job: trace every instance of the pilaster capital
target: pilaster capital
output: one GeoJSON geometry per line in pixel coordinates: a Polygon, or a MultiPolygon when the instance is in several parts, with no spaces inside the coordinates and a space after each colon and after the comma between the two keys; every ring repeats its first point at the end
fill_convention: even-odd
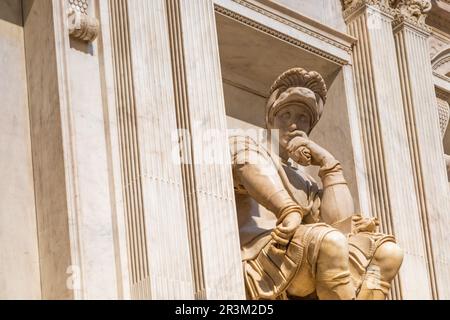
{"type": "Polygon", "coordinates": [[[343,15],[345,20],[348,21],[357,12],[361,10],[365,7],[371,7],[377,9],[382,12],[392,17],[396,15],[396,10],[392,7],[391,3],[396,0],[342,0],[342,7],[344,11],[343,15]]]}
{"type": "Polygon", "coordinates": [[[391,3],[393,7],[397,12],[395,16],[394,23],[394,27],[395,27],[401,24],[406,23],[418,28],[427,33],[431,30],[426,26],[425,22],[428,12],[430,12],[432,7],[431,0],[392,0],[391,3]]]}

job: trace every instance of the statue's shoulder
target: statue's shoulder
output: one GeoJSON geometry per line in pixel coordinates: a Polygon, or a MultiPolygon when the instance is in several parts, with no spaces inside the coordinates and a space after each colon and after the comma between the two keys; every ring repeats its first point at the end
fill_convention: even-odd
{"type": "Polygon", "coordinates": [[[228,139],[229,140],[229,144],[232,145],[234,144],[242,147],[255,146],[255,147],[259,145],[258,144],[254,138],[249,135],[241,134],[233,134],[235,135],[230,135],[228,139]]]}
{"type": "Polygon", "coordinates": [[[252,151],[261,155],[264,157],[268,157],[270,156],[264,141],[258,143],[256,139],[249,135],[242,134],[240,135],[232,135],[228,137],[229,142],[230,150],[232,156],[235,156],[244,151],[248,152],[252,151]]]}

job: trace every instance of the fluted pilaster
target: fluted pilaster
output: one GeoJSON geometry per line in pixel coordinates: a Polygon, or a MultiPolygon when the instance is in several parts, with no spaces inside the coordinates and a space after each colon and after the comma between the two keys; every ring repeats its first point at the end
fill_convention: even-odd
{"type": "Polygon", "coordinates": [[[412,16],[407,14],[411,11],[406,5],[397,17],[394,24],[395,40],[399,65],[404,112],[405,112],[413,171],[420,212],[420,219],[424,233],[427,258],[429,263],[429,270],[433,293],[433,298],[446,299],[450,298],[450,253],[448,249],[450,216],[450,208],[449,193],[440,126],[433,80],[427,44],[428,30],[424,23],[424,16],[429,7],[425,5],[422,13],[414,11],[417,15],[412,16]]]}
{"type": "Polygon", "coordinates": [[[194,164],[190,178],[191,183],[189,192],[195,193],[195,199],[197,203],[192,233],[200,231],[200,238],[196,240],[195,246],[200,246],[201,259],[203,267],[202,275],[204,283],[204,292],[201,296],[208,299],[238,299],[245,298],[240,255],[239,237],[229,156],[225,110],[213,2],[208,0],[191,1],[187,0],[168,0],[180,14],[179,27],[172,35],[182,38],[183,62],[178,65],[181,69],[181,82],[174,84],[185,87],[187,109],[181,115],[189,126],[189,131],[192,136],[192,159],[194,164]]]}
{"type": "Polygon", "coordinates": [[[129,238],[130,265],[135,275],[134,298],[171,299],[193,299],[194,291],[187,222],[184,202],[182,173],[179,165],[172,156],[178,147],[172,136],[177,130],[173,84],[171,54],[168,27],[166,0],[144,0],[124,1],[114,0],[116,8],[120,10],[116,15],[120,26],[125,27],[119,31],[117,47],[120,60],[117,73],[119,78],[119,96],[122,100],[118,107],[123,108],[122,113],[124,124],[122,132],[124,148],[122,153],[125,179],[128,188],[129,238]]]}
{"type": "Polygon", "coordinates": [[[358,39],[353,55],[353,65],[360,116],[360,124],[365,148],[364,152],[370,196],[371,213],[380,219],[383,232],[395,235],[400,246],[404,249],[405,257],[399,276],[395,281],[392,292],[393,298],[400,299],[431,298],[424,238],[412,174],[412,168],[408,144],[408,138],[403,110],[400,85],[392,27],[393,12],[386,1],[374,1],[355,1],[347,6],[344,13],[350,34],[358,39]]]}

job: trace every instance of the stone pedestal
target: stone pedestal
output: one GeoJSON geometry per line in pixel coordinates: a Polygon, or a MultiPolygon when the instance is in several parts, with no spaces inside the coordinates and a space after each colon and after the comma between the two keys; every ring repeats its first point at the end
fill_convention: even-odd
{"type": "Polygon", "coordinates": [[[408,143],[408,136],[405,121],[397,62],[395,58],[396,50],[392,29],[393,12],[384,1],[346,1],[349,3],[344,13],[350,34],[358,39],[353,51],[353,68],[355,77],[357,101],[359,108],[360,125],[363,138],[366,172],[369,188],[370,214],[379,217],[384,232],[394,234],[400,246],[404,249],[405,257],[400,273],[393,286],[392,297],[398,299],[428,299],[432,297],[429,276],[421,217],[418,206],[408,143]]]}

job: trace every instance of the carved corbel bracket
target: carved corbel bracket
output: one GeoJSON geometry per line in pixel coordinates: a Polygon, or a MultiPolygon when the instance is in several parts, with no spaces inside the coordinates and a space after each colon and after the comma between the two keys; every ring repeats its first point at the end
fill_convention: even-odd
{"type": "Polygon", "coordinates": [[[74,39],[75,39],[87,42],[93,42],[98,37],[99,31],[99,21],[94,17],[88,16],[88,4],[87,0],[69,0],[70,7],[68,10],[68,15],[69,35],[74,39]]]}

